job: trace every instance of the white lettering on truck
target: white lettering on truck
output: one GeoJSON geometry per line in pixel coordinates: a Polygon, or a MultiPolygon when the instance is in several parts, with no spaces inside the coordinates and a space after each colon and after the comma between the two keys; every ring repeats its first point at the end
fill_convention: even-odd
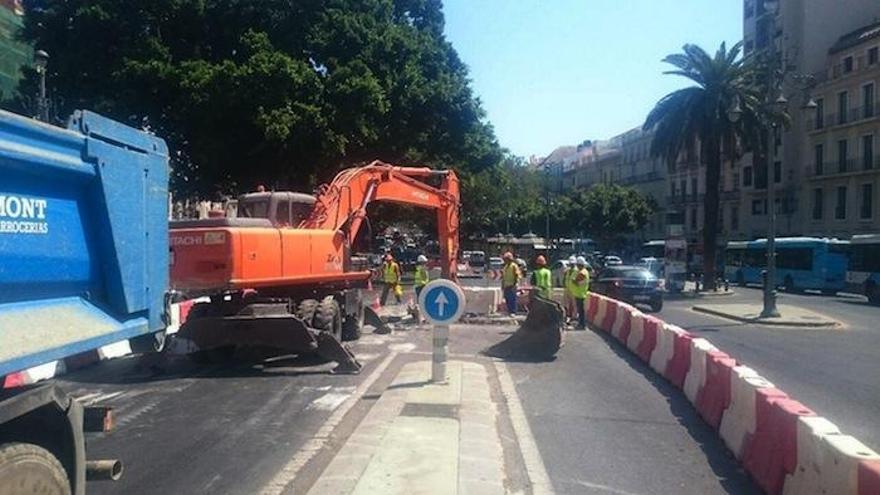
{"type": "Polygon", "coordinates": [[[48,224],[46,220],[47,200],[22,196],[0,195],[0,234],[48,234],[48,224]]]}

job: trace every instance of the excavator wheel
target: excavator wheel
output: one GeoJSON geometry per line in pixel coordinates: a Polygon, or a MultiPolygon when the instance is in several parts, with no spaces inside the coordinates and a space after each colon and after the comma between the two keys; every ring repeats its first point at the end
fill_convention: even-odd
{"type": "Polygon", "coordinates": [[[311,326],[315,329],[329,333],[338,340],[342,341],[342,319],[339,305],[333,296],[327,296],[321,302],[317,304],[311,326]]]}
{"type": "Polygon", "coordinates": [[[314,299],[304,299],[297,305],[296,316],[308,326],[312,326],[312,323],[318,308],[319,302],[314,299]]]}
{"type": "Polygon", "coordinates": [[[562,306],[554,301],[535,295],[530,301],[528,314],[525,320],[515,333],[506,339],[484,350],[482,354],[503,359],[535,361],[543,361],[552,360],[563,343],[564,319],[564,312],[562,306]]]}

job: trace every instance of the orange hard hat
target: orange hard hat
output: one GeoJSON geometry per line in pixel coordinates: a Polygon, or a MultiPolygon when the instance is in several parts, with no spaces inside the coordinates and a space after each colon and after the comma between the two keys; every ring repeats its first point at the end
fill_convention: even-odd
{"type": "Polygon", "coordinates": [[[513,255],[510,251],[503,253],[502,258],[505,260],[513,260],[513,255]]]}
{"type": "Polygon", "coordinates": [[[542,255],[538,255],[536,259],[536,264],[542,266],[546,265],[546,258],[542,255]]]}

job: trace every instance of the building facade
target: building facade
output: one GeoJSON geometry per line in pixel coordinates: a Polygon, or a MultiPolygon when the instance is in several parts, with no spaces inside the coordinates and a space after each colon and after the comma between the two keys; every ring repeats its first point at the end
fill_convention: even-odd
{"type": "Polygon", "coordinates": [[[7,99],[13,95],[22,76],[21,66],[30,64],[32,59],[33,51],[31,47],[19,41],[17,37],[23,25],[21,4],[17,1],[0,0],[0,101],[7,99]]]}
{"type": "Polygon", "coordinates": [[[846,237],[856,234],[880,232],[880,219],[877,194],[880,185],[880,103],[877,92],[880,87],[880,21],[842,36],[828,51],[828,61],[824,72],[817,74],[819,83],[813,94],[818,106],[807,122],[807,130],[802,141],[802,156],[808,157],[802,196],[807,207],[803,212],[804,234],[846,237]]]}

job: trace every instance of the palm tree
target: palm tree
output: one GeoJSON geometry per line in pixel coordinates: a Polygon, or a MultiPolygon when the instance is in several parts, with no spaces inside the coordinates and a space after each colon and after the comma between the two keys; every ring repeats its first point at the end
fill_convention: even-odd
{"type": "Polygon", "coordinates": [[[672,170],[683,153],[693,157],[697,150],[706,167],[703,236],[704,286],[708,289],[715,289],[715,268],[719,210],[719,186],[722,163],[722,148],[729,157],[736,154],[737,143],[753,143],[760,134],[763,106],[757,81],[761,80],[758,64],[750,58],[740,58],[740,42],[728,49],[723,42],[713,58],[699,46],[688,44],[683,47],[683,52],[667,56],[663,61],[678,68],[664,73],[689,78],[695,85],[668,94],[659,101],[647,117],[643,126],[644,130],[654,130],[651,146],[651,156],[663,158],[672,170]],[[728,118],[733,108],[738,118],[728,118]]]}

